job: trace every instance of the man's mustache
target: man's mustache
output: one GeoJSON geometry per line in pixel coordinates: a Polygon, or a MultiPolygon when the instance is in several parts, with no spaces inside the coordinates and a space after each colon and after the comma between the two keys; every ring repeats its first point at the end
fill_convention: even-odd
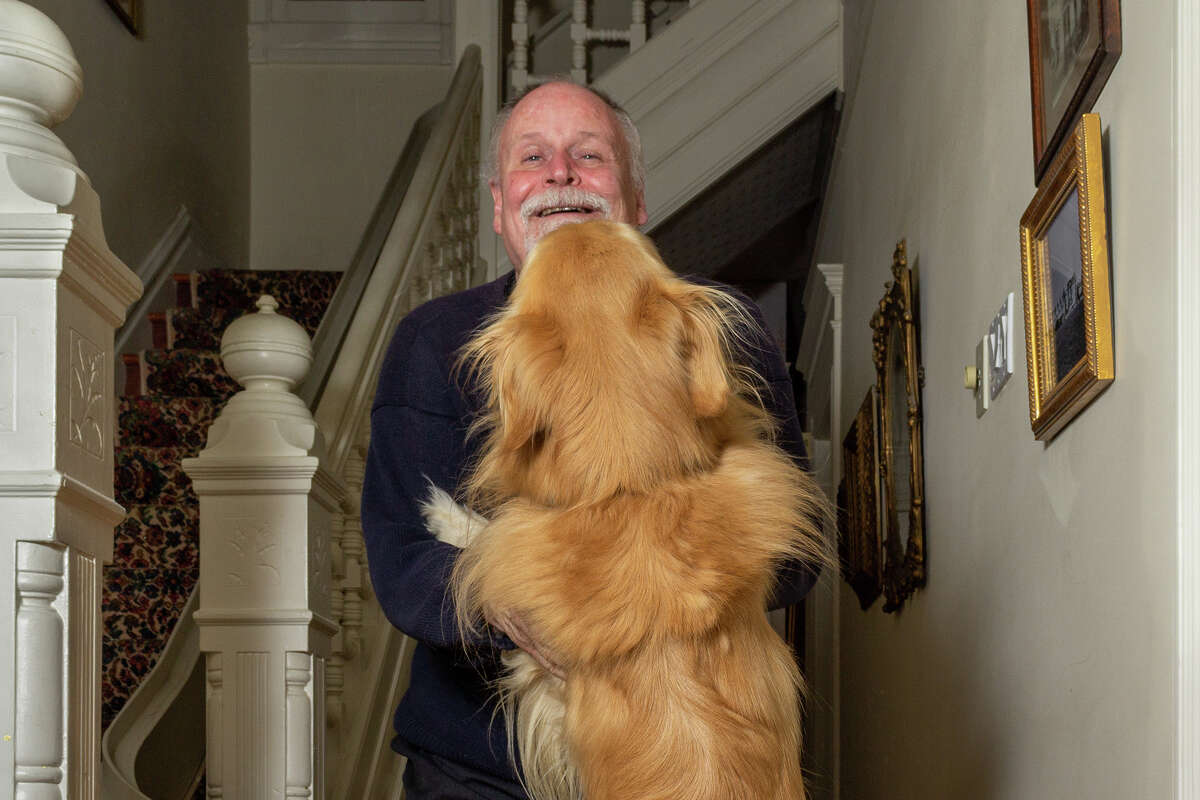
{"type": "Polygon", "coordinates": [[[611,213],[611,205],[604,197],[595,193],[575,187],[555,187],[529,197],[522,204],[520,209],[521,217],[527,220],[550,208],[560,208],[573,207],[586,208],[598,211],[601,216],[606,217],[611,213]]]}

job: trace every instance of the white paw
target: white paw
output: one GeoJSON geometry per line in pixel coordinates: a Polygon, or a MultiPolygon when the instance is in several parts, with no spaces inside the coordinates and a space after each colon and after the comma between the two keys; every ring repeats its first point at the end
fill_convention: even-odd
{"type": "Polygon", "coordinates": [[[429,488],[429,496],[421,503],[421,511],[429,530],[441,541],[461,548],[465,547],[474,534],[484,527],[486,520],[475,512],[458,503],[445,491],[430,483],[429,488]]]}

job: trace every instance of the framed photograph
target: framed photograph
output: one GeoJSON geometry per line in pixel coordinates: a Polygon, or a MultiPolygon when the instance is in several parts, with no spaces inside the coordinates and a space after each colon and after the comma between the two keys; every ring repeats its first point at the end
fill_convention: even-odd
{"type": "Polygon", "coordinates": [[[843,576],[858,597],[862,610],[868,609],[882,591],[883,555],[880,534],[877,404],[875,388],[871,386],[843,441],[843,468],[844,476],[839,499],[839,535],[838,548],[843,576]]]}
{"type": "Polygon", "coordinates": [[[107,0],[108,4],[113,10],[128,30],[136,36],[140,35],[141,27],[141,10],[142,0],[107,0]]]}
{"type": "Polygon", "coordinates": [[[1090,111],[1121,53],[1120,0],[1027,0],[1028,15],[1035,180],[1040,182],[1061,142],[1066,138],[1081,113],[1090,111]]]}
{"type": "Polygon", "coordinates": [[[1107,219],[1100,118],[1095,114],[1084,114],[1052,163],[1019,223],[1031,425],[1036,439],[1048,442],[1114,380],[1114,373],[1107,219]]]}

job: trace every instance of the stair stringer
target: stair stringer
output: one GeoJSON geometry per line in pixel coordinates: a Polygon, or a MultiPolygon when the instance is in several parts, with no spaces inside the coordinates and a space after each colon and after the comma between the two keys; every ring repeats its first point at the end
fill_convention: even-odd
{"type": "Polygon", "coordinates": [[[614,98],[628,111],[640,130],[647,169],[646,202],[649,218],[646,229],[654,228],[833,91],[842,90],[842,9],[840,0],[705,0],[674,21],[667,29],[599,77],[593,84],[614,98]]]}
{"type": "MultiPolygon", "coordinates": [[[[199,630],[192,618],[198,599],[198,591],[194,589],[182,611],[180,619],[162,652],[158,664],[131,696],[104,734],[101,741],[101,789],[104,800],[151,800],[140,788],[136,769],[139,753],[149,738],[157,733],[156,729],[163,718],[188,689],[190,676],[202,662],[199,647],[199,630]]],[[[175,747],[196,747],[198,765],[203,766],[204,741],[194,742],[185,737],[175,737],[175,747]]],[[[188,702],[205,703],[202,693],[197,697],[187,698],[188,702]]]]}

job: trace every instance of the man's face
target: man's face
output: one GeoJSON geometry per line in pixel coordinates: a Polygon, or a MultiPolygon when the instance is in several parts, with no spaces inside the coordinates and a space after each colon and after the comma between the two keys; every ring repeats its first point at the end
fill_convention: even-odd
{"type": "Polygon", "coordinates": [[[519,269],[529,251],[540,237],[564,224],[600,218],[640,225],[647,219],[643,195],[634,188],[629,165],[630,157],[616,117],[604,102],[587,90],[571,84],[555,83],[538,87],[517,104],[500,135],[498,177],[489,183],[494,201],[493,229],[503,238],[510,262],[519,269]]]}

